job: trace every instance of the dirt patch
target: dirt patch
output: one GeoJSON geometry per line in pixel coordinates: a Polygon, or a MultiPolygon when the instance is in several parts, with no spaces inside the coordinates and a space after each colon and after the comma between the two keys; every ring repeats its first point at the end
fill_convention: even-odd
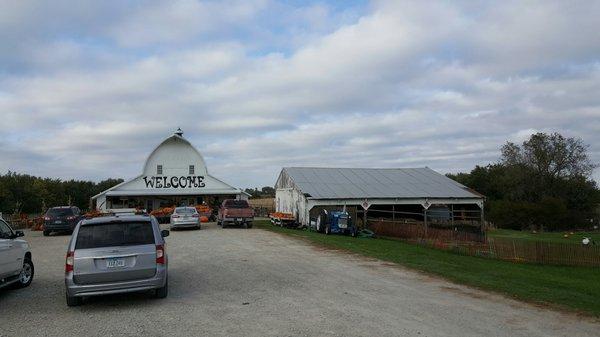
{"type": "Polygon", "coordinates": [[[473,298],[480,299],[486,298],[487,297],[482,294],[466,290],[461,288],[448,286],[440,286],[441,289],[447,291],[453,292],[459,294],[468,296],[473,298]]]}

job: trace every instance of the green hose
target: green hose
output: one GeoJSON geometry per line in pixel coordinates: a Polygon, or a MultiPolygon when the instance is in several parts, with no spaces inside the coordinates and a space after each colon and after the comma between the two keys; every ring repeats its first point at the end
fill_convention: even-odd
{"type": "Polygon", "coordinates": [[[364,238],[371,238],[375,237],[375,233],[372,231],[368,229],[363,229],[358,232],[358,236],[364,238]]]}

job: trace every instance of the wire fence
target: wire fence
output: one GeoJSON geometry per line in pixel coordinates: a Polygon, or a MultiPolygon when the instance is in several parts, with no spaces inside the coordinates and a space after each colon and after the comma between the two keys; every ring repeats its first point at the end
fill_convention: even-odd
{"type": "Polygon", "coordinates": [[[427,226],[423,222],[415,221],[409,222],[405,221],[377,220],[368,219],[369,228],[379,235],[410,239],[424,239],[442,241],[478,242],[485,242],[485,233],[478,229],[480,227],[471,227],[457,226],[450,229],[445,229],[427,226]]]}
{"type": "Polygon", "coordinates": [[[31,228],[36,226],[43,222],[43,217],[39,214],[29,214],[31,215],[23,214],[14,214],[10,215],[6,214],[3,214],[2,217],[4,220],[8,221],[13,229],[20,229],[31,228]]]}
{"type": "Polygon", "coordinates": [[[542,264],[577,266],[589,266],[600,267],[600,245],[595,245],[571,244],[567,243],[554,243],[539,241],[535,241],[517,240],[505,238],[494,238],[488,240],[490,257],[518,262],[524,262],[542,264]]]}
{"type": "Polygon", "coordinates": [[[369,221],[369,228],[374,231],[377,235],[398,238],[409,242],[463,255],[484,257],[515,262],[555,265],[593,267],[600,267],[600,245],[591,244],[587,245],[580,244],[522,240],[507,238],[489,238],[482,232],[477,233],[450,229],[428,228],[421,224],[400,223],[383,220],[369,221]]]}

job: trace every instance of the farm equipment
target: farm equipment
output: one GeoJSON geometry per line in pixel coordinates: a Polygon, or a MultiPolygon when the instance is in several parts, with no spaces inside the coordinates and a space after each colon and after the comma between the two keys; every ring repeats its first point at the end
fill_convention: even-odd
{"type": "Polygon", "coordinates": [[[269,214],[269,216],[270,220],[273,225],[281,227],[294,228],[298,227],[298,223],[295,218],[293,214],[289,213],[277,212],[276,212],[269,214]]]}
{"type": "Polygon", "coordinates": [[[332,234],[349,234],[354,237],[356,237],[358,233],[358,229],[348,212],[342,211],[332,211],[322,210],[316,220],[315,228],[317,232],[323,233],[327,235],[332,234]]]}

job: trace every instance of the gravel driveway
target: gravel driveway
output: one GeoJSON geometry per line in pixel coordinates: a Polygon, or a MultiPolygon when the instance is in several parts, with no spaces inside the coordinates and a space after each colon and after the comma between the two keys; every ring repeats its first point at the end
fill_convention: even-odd
{"type": "Polygon", "coordinates": [[[592,319],[547,310],[443,281],[379,261],[316,248],[300,241],[259,229],[220,228],[211,223],[199,231],[176,231],[168,239],[170,295],[166,300],[153,299],[146,293],[93,298],[80,307],[68,308],[65,303],[63,277],[65,251],[69,235],[44,237],[38,232],[26,232],[26,238],[32,246],[36,275],[32,285],[23,290],[0,290],[0,336],[302,336],[598,336],[600,324],[592,319]]]}

